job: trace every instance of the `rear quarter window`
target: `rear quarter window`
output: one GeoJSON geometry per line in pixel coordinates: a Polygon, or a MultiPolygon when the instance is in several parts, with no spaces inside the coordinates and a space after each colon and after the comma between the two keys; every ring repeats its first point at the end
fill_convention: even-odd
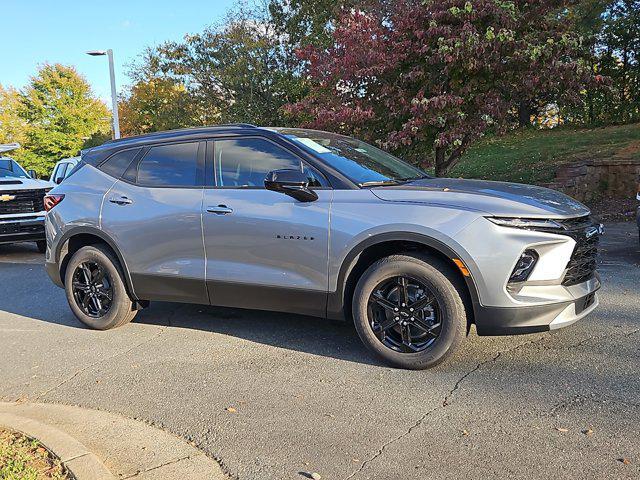
{"type": "Polygon", "coordinates": [[[109,175],[116,178],[120,178],[141,150],[141,148],[135,148],[117,152],[100,164],[98,168],[109,175]]]}

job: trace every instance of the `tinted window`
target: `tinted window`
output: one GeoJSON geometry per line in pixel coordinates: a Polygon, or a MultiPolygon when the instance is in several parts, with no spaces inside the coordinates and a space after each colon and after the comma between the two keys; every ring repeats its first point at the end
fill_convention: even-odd
{"type": "Polygon", "coordinates": [[[60,181],[65,178],[65,174],[67,169],[69,165],[68,163],[62,163],[64,164],[60,164],[55,176],[54,181],[60,181]]]}
{"type": "Polygon", "coordinates": [[[148,186],[193,186],[197,185],[197,165],[198,143],[184,143],[167,145],[152,147],[138,165],[137,183],[148,186]]]}
{"type": "Polygon", "coordinates": [[[306,173],[309,179],[310,186],[322,186],[321,177],[301,161],[297,156],[267,140],[256,138],[244,138],[246,139],[221,140],[215,141],[215,150],[218,186],[233,187],[264,187],[264,180],[269,172],[278,169],[298,169],[306,173]]]}
{"type": "Polygon", "coordinates": [[[127,168],[141,149],[131,149],[129,150],[125,150],[117,153],[108,158],[105,162],[101,164],[99,168],[106,173],[117,178],[119,178],[127,168]]]}

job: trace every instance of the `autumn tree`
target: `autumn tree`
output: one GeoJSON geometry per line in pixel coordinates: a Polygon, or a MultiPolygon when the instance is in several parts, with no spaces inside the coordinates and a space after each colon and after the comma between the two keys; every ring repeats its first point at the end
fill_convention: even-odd
{"type": "Polygon", "coordinates": [[[39,175],[47,175],[56,162],[62,158],[78,155],[81,149],[90,141],[98,136],[103,140],[108,136],[110,121],[110,113],[103,102],[94,97],[86,80],[78,74],[74,68],[57,64],[53,65],[44,64],[21,92],[5,91],[0,98],[2,115],[9,115],[13,120],[9,127],[3,125],[0,129],[0,142],[11,141],[19,141],[23,147],[11,154],[27,168],[34,168],[39,175]]]}
{"type": "Polygon", "coordinates": [[[337,25],[328,48],[306,48],[301,54],[309,63],[309,74],[313,87],[311,95],[290,107],[290,112],[310,126],[358,134],[426,165],[434,165],[439,176],[456,164],[471,143],[486,132],[503,130],[521,99],[534,98],[544,92],[565,102],[581,100],[579,94],[589,74],[576,57],[580,39],[573,35],[566,20],[566,2],[550,0],[536,2],[481,0],[468,1],[456,0],[434,1],[400,0],[345,12],[337,25]],[[432,151],[432,160],[425,160],[432,151]]]}

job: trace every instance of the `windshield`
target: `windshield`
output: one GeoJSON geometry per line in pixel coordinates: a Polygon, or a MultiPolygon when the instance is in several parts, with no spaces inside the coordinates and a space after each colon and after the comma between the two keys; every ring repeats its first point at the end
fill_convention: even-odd
{"type": "Polygon", "coordinates": [[[283,128],[276,130],[304,148],[311,151],[350,179],[361,186],[372,184],[398,183],[428,177],[426,173],[419,169],[378,148],[356,139],[326,132],[312,130],[283,128]]]}
{"type": "Polygon", "coordinates": [[[10,159],[2,158],[4,159],[0,159],[0,177],[4,178],[8,177],[21,178],[29,178],[28,174],[23,170],[21,166],[14,161],[10,159]]]}

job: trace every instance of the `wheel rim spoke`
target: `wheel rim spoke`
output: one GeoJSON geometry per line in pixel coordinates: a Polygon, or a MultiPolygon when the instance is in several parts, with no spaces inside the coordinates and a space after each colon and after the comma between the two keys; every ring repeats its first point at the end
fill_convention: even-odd
{"type": "Polygon", "coordinates": [[[408,279],[403,276],[399,277],[398,276],[399,299],[399,306],[404,307],[409,304],[408,285],[408,279]]]}

